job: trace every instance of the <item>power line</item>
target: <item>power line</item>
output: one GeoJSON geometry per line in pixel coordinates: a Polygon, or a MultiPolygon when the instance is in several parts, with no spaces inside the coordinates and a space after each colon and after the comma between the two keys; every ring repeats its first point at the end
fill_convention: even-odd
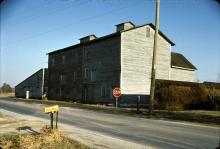
{"type": "MultiPolygon", "coordinates": [[[[51,3],[51,1],[47,1],[47,3],[44,3],[44,5],[42,5],[42,3],[36,7],[31,7],[31,8],[29,8],[28,13],[30,13],[30,11],[38,10],[37,9],[42,8],[43,6],[45,6],[51,3]]],[[[28,17],[28,16],[23,16],[23,17],[21,17],[14,20],[21,20],[21,19],[28,17]]],[[[27,10],[22,11],[21,13],[26,13],[27,12],[27,10]]],[[[31,16],[29,15],[29,16],[31,16]]],[[[9,20],[10,20],[10,19],[9,20]]]]}
{"type": "MultiPolygon", "coordinates": [[[[21,20],[26,18],[28,20],[17,23],[16,22],[8,25],[7,24],[7,28],[8,26],[13,27],[17,27],[17,25],[32,21],[36,19],[38,19],[43,16],[41,15],[43,14],[34,14],[32,15],[31,15],[24,17],[20,19],[15,19],[17,20],[21,20]]],[[[72,6],[77,7],[75,6],[79,6],[84,4],[88,1],[85,1],[77,4],[73,3],[71,5],[67,5],[67,7],[65,4],[65,7],[58,8],[56,9],[52,9],[52,11],[48,12],[46,13],[48,14],[43,15],[45,18],[45,16],[49,16],[49,15],[53,14],[58,11],[67,10],[68,8],[72,8],[72,6]]]]}
{"type": "MultiPolygon", "coordinates": [[[[116,12],[121,11],[127,8],[134,6],[140,5],[142,3],[140,2],[134,2],[136,3],[132,3],[123,7],[118,7],[120,8],[113,9],[109,11],[105,12],[104,13],[95,15],[81,20],[77,22],[73,22],[65,25],[54,28],[45,32],[40,33],[36,35],[29,36],[22,39],[16,40],[12,42],[8,43],[6,43],[6,47],[8,45],[13,45],[15,43],[20,42],[25,40],[29,40],[33,38],[35,38],[48,33],[59,30],[64,29],[68,28],[66,27],[71,27],[73,25],[88,21],[89,20],[96,19],[100,17],[102,17],[111,13],[111,14],[116,12]]],[[[144,2],[143,0],[142,2],[144,2]]]]}

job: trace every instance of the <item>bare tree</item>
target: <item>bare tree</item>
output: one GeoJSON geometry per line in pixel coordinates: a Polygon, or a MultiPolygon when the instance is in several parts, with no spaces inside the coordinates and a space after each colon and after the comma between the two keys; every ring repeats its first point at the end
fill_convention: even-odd
{"type": "Polygon", "coordinates": [[[11,86],[9,84],[5,83],[1,86],[3,87],[0,87],[0,92],[3,93],[9,93],[13,91],[11,86]]]}

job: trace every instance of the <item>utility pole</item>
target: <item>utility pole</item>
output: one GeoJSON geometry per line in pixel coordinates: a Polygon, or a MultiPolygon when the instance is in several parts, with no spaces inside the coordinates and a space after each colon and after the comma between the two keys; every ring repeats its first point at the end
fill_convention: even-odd
{"type": "Polygon", "coordinates": [[[152,114],[153,112],[153,105],[154,99],[155,83],[156,68],[155,65],[156,61],[157,47],[158,34],[159,26],[159,14],[160,4],[160,0],[156,0],[156,11],[155,26],[154,42],[153,53],[152,64],[151,79],[150,97],[149,113],[152,114]]]}

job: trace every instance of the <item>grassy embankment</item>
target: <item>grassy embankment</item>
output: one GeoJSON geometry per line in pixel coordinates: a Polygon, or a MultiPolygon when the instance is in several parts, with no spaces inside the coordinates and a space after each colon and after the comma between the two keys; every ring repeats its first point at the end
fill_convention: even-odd
{"type": "Polygon", "coordinates": [[[52,130],[48,128],[43,128],[39,134],[21,134],[11,135],[11,134],[0,136],[0,148],[7,149],[55,149],[53,148],[65,149],[69,148],[74,149],[88,149],[90,148],[86,146],[75,141],[70,139],[63,134],[59,131],[55,129],[52,130]]]}
{"type": "Polygon", "coordinates": [[[220,111],[215,111],[195,110],[177,111],[159,110],[155,110],[153,114],[151,115],[147,114],[147,109],[143,108],[140,109],[140,113],[138,115],[136,112],[136,108],[119,108],[117,109],[111,106],[97,105],[91,104],[83,104],[70,102],[62,101],[56,101],[52,100],[46,101],[33,99],[29,99],[7,98],[0,98],[3,100],[17,101],[21,101],[29,103],[36,103],[41,104],[52,105],[57,104],[61,106],[71,107],[84,109],[113,114],[119,114],[144,118],[158,119],[162,119],[175,121],[190,122],[207,124],[212,125],[220,125],[220,111]]]}

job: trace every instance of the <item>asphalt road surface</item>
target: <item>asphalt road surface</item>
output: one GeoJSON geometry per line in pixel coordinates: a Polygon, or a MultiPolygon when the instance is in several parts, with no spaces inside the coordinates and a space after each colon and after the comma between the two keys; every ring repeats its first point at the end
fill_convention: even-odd
{"type": "MultiPolygon", "coordinates": [[[[148,145],[156,148],[191,149],[216,149],[219,145],[219,136],[220,132],[219,128],[210,126],[206,126],[197,124],[184,123],[168,121],[147,119],[142,118],[132,117],[121,115],[108,114],[87,110],[75,108],[61,107],[59,114],[59,120],[61,123],[66,124],[88,130],[104,134],[104,135],[113,137],[143,145],[148,145]]],[[[41,118],[48,119],[49,115],[43,113],[42,110],[46,105],[32,103],[32,104],[21,102],[14,102],[10,101],[0,100],[0,108],[6,110],[14,112],[25,115],[28,115],[41,118]]]]}

